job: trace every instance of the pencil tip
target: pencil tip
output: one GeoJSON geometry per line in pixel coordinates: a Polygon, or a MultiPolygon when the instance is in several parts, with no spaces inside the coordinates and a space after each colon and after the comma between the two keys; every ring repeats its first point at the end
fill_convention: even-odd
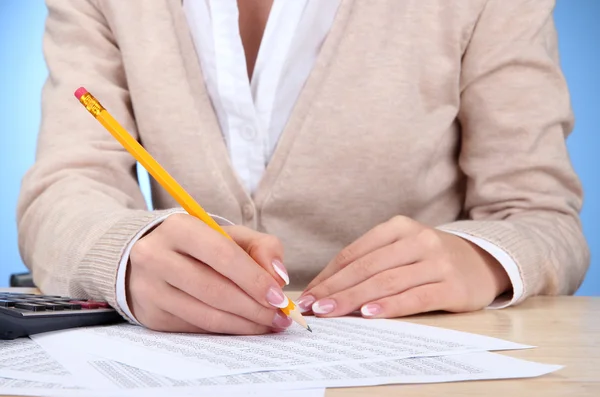
{"type": "Polygon", "coordinates": [[[312,333],[313,332],[311,328],[309,328],[311,327],[307,325],[307,330],[311,332],[312,333]]]}

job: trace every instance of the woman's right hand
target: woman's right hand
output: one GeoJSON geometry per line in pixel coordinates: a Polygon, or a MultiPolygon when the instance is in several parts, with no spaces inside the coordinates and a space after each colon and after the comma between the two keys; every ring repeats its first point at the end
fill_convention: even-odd
{"type": "Polygon", "coordinates": [[[127,270],[127,295],[129,307],[137,320],[146,327],[157,331],[233,334],[261,334],[285,329],[293,322],[277,308],[286,306],[288,302],[281,288],[288,281],[286,271],[282,264],[283,248],[278,238],[241,226],[223,227],[233,240],[228,239],[199,220],[187,214],[176,214],[170,216],[152,231],[133,245],[127,270]]]}

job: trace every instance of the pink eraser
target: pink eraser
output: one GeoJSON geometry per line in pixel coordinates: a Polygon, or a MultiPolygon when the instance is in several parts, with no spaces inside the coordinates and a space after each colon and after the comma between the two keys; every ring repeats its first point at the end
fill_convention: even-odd
{"type": "Polygon", "coordinates": [[[77,99],[79,99],[84,95],[88,93],[88,91],[83,87],[81,87],[77,89],[74,94],[77,99]]]}

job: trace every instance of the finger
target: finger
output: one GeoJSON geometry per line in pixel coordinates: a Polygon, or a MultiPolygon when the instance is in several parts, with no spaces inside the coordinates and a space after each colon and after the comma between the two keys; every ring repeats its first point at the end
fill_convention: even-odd
{"type": "Polygon", "coordinates": [[[142,321],[138,319],[144,326],[155,331],[164,332],[178,332],[185,333],[206,334],[207,331],[189,323],[180,318],[177,317],[172,314],[161,309],[155,308],[151,318],[147,320],[142,321]]]}
{"type": "Polygon", "coordinates": [[[448,302],[452,302],[452,296],[446,283],[433,283],[423,285],[408,290],[401,294],[374,301],[364,305],[361,308],[361,314],[366,318],[391,318],[400,317],[446,309],[448,302]]]}
{"type": "MultiPolygon", "coordinates": [[[[131,277],[130,291],[132,292],[130,299],[130,305],[136,320],[146,327],[155,331],[172,332],[206,333],[206,331],[183,320],[174,316],[166,311],[160,309],[156,299],[165,295],[169,290],[170,286],[163,280],[151,277],[131,277]]],[[[133,267],[128,266],[128,271],[133,267]]]]}
{"type": "Polygon", "coordinates": [[[407,238],[395,242],[374,251],[358,259],[307,291],[304,295],[311,295],[317,300],[348,289],[361,283],[382,272],[401,266],[409,265],[423,259],[426,254],[418,243],[415,238],[407,238]]]}
{"type": "Polygon", "coordinates": [[[218,273],[213,269],[193,258],[171,251],[163,253],[162,263],[169,264],[161,267],[161,276],[167,283],[216,309],[228,312],[247,319],[255,323],[273,327],[275,320],[280,327],[284,325],[278,315],[279,310],[272,307],[265,307],[257,302],[243,291],[230,280],[218,273]]]}
{"type": "Polygon", "coordinates": [[[313,304],[312,310],[316,315],[324,317],[333,317],[345,315],[359,309],[366,303],[376,300],[400,294],[406,291],[423,285],[440,281],[441,277],[433,265],[421,262],[416,264],[395,268],[379,273],[359,284],[350,288],[319,300],[313,304]]]}
{"type": "Polygon", "coordinates": [[[257,232],[246,227],[236,226],[225,227],[227,232],[240,247],[245,251],[276,280],[280,281],[280,286],[289,285],[289,276],[287,271],[283,264],[283,258],[284,250],[281,241],[276,237],[268,234],[257,232]]]}
{"type": "Polygon", "coordinates": [[[320,274],[307,286],[306,291],[328,278],[359,258],[367,254],[417,232],[424,227],[417,222],[409,218],[401,216],[397,216],[373,228],[338,253],[334,259],[330,261],[320,274]]]}
{"type": "Polygon", "coordinates": [[[239,246],[232,240],[225,237],[198,219],[190,216],[177,214],[171,216],[161,225],[165,234],[169,237],[169,243],[172,249],[180,253],[191,256],[209,266],[233,282],[259,303],[267,307],[276,307],[281,308],[286,307],[289,303],[277,281],[259,265],[239,246]]]}
{"type": "Polygon", "coordinates": [[[173,287],[170,287],[168,292],[161,302],[160,308],[193,325],[212,333],[236,335],[253,335],[264,334],[270,332],[270,327],[254,323],[244,318],[216,309],[173,287]]]}

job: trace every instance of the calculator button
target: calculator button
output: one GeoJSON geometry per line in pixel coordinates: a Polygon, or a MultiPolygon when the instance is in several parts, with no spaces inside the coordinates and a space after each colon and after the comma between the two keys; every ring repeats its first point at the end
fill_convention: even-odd
{"type": "Polygon", "coordinates": [[[15,306],[16,302],[9,300],[0,300],[0,307],[11,307],[15,306]]]}
{"type": "Polygon", "coordinates": [[[47,300],[56,301],[62,301],[66,302],[75,301],[87,301],[87,299],[76,299],[68,297],[59,297],[55,298],[52,298],[47,300]]]}
{"type": "Polygon", "coordinates": [[[81,306],[82,308],[87,309],[94,309],[101,308],[99,307],[101,306],[94,302],[80,301],[72,301],[69,303],[76,304],[82,305],[81,306]]]}
{"type": "Polygon", "coordinates": [[[15,308],[31,311],[45,311],[45,306],[37,304],[27,303],[15,303],[15,308]]]}
{"type": "Polygon", "coordinates": [[[64,302],[58,301],[60,302],[47,302],[50,303],[54,303],[62,305],[66,310],[81,310],[82,306],[80,304],[76,304],[68,302],[64,302]]]}
{"type": "Polygon", "coordinates": [[[57,311],[61,311],[65,309],[66,307],[65,305],[57,303],[41,302],[40,303],[38,303],[44,306],[45,306],[46,310],[57,311]]]}
{"type": "Polygon", "coordinates": [[[33,297],[40,296],[35,294],[31,294],[13,293],[7,293],[8,296],[19,297],[27,298],[29,297],[33,297]]]}
{"type": "Polygon", "coordinates": [[[96,305],[100,308],[110,308],[109,304],[107,302],[93,301],[89,301],[86,303],[96,305]]]}

